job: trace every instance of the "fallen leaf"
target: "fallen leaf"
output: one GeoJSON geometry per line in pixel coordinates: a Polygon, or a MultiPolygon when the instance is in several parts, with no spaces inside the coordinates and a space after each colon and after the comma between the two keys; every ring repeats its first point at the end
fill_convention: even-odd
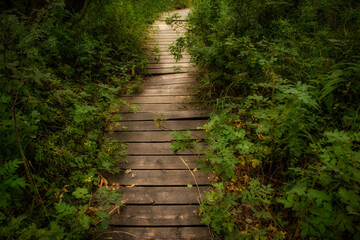
{"type": "Polygon", "coordinates": [[[192,172],[197,172],[199,170],[196,168],[192,170],[194,171],[192,172]]]}
{"type": "Polygon", "coordinates": [[[127,174],[131,173],[132,171],[132,169],[128,169],[124,172],[127,174]]]}

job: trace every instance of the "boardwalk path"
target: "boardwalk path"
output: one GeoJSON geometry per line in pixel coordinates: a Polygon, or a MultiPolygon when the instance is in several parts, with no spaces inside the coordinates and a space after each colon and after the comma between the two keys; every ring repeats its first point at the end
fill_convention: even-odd
{"type": "MultiPolygon", "coordinates": [[[[173,138],[170,134],[172,130],[194,130],[191,138],[200,139],[205,135],[196,128],[206,123],[207,119],[207,113],[197,109],[193,105],[185,103],[193,93],[196,82],[194,76],[190,73],[192,68],[188,55],[184,55],[184,59],[177,63],[170,54],[168,48],[177,38],[183,34],[184,29],[173,30],[164,22],[165,16],[155,23],[149,46],[162,50],[156,54],[160,56],[160,61],[152,59],[147,72],[152,75],[147,80],[141,94],[129,97],[122,97],[126,101],[140,105],[140,109],[136,114],[125,111],[122,122],[112,123],[109,127],[115,132],[107,134],[110,138],[128,141],[127,157],[120,160],[121,168],[129,171],[108,177],[111,183],[121,184],[123,193],[122,199],[126,200],[126,206],[121,209],[120,215],[115,215],[110,222],[109,232],[101,235],[101,239],[210,239],[208,229],[200,223],[200,218],[193,213],[198,210],[199,198],[198,189],[202,192],[206,189],[209,181],[208,174],[197,171],[195,163],[197,157],[190,151],[181,152],[177,156],[168,148],[173,138]],[[166,123],[160,129],[153,120],[159,116],[166,119],[166,123]],[[187,162],[199,185],[197,190],[193,176],[181,159],[187,162]],[[172,66],[182,66],[176,69],[172,66]],[[195,187],[188,187],[189,183],[195,187]]],[[[184,20],[189,10],[179,10],[180,20],[184,20]]]]}

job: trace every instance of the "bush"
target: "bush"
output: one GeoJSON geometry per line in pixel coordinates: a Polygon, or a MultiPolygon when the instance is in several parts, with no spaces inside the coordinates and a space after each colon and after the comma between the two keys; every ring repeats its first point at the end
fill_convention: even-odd
{"type": "Polygon", "coordinates": [[[253,238],[329,238],[333,239],[358,238],[359,232],[358,206],[360,202],[358,185],[359,165],[359,89],[359,51],[354,50],[360,48],[359,16],[360,6],[357,1],[322,0],[318,1],[260,1],[204,0],[194,1],[187,35],[173,47],[173,53],[179,57],[181,49],[186,48],[200,68],[199,78],[201,85],[199,97],[214,105],[216,111],[210,122],[205,126],[209,147],[203,160],[216,174],[223,188],[216,187],[202,205],[204,221],[214,227],[216,232],[225,234],[227,238],[247,238],[251,233],[253,238]],[[244,194],[248,191],[260,195],[264,191],[249,184],[254,181],[259,181],[259,186],[270,187],[266,200],[259,205],[252,206],[252,211],[244,211],[244,194]],[[265,217],[257,215],[258,207],[266,212],[265,217]],[[251,220],[247,222],[242,219],[244,215],[251,220]],[[238,229],[229,233],[229,227],[238,229]],[[216,224],[224,221],[224,225],[216,224]]]}
{"type": "Polygon", "coordinates": [[[106,124],[121,108],[125,103],[116,99],[123,93],[130,93],[136,89],[146,63],[145,53],[141,46],[144,41],[147,28],[161,11],[171,8],[165,0],[152,1],[80,1],[76,3],[72,1],[31,1],[32,5],[26,5],[24,0],[1,2],[3,7],[0,13],[1,56],[0,61],[0,107],[1,131],[0,192],[1,197],[0,206],[0,238],[9,239],[82,239],[90,236],[95,231],[106,227],[109,212],[121,204],[117,197],[116,186],[108,186],[103,174],[107,172],[117,172],[115,153],[120,144],[104,140],[103,131],[106,124]]]}

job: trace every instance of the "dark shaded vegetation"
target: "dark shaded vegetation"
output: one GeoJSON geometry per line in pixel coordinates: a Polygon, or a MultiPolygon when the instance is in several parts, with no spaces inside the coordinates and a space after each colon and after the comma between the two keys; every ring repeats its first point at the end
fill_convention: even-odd
{"type": "Polygon", "coordinates": [[[115,1],[111,0],[63,1],[19,0],[15,1],[1,1],[0,6],[0,142],[0,224],[0,239],[82,239],[107,226],[108,213],[122,203],[117,199],[116,191],[100,186],[107,186],[103,173],[117,171],[114,153],[119,145],[103,140],[103,130],[107,122],[127,103],[117,100],[120,94],[136,91],[147,63],[145,51],[142,47],[146,37],[147,29],[160,12],[172,9],[171,2],[162,0],[151,0],[137,1],[127,0],[115,1]]]}
{"type": "Polygon", "coordinates": [[[209,123],[205,127],[209,148],[203,152],[205,156],[202,160],[217,176],[213,190],[209,192],[201,207],[203,222],[208,224],[219,234],[224,235],[226,239],[360,239],[360,194],[359,190],[360,174],[360,104],[360,5],[358,1],[320,0],[315,1],[301,0],[260,0],[201,0],[194,1],[187,35],[173,46],[174,55],[186,47],[201,70],[199,97],[216,107],[209,123]]]}

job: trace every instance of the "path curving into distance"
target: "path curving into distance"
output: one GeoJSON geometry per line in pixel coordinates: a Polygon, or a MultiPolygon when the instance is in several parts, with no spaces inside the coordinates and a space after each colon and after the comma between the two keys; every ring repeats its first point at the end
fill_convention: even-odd
{"type": "Polygon", "coordinates": [[[195,162],[198,156],[190,151],[184,151],[175,156],[169,146],[173,139],[170,133],[174,130],[184,131],[188,129],[192,130],[192,139],[204,139],[204,132],[196,128],[207,122],[209,112],[200,109],[193,104],[189,104],[189,100],[194,93],[194,86],[196,86],[196,79],[192,72],[194,68],[190,61],[190,56],[185,53],[182,60],[177,63],[167,48],[177,39],[184,34],[185,30],[182,26],[175,31],[165,23],[166,16],[176,13],[181,17],[178,22],[185,24],[189,9],[183,9],[164,14],[159,20],[154,23],[148,46],[151,49],[158,49],[151,58],[148,68],[148,77],[141,93],[133,96],[126,96],[121,99],[140,106],[139,110],[134,114],[128,109],[123,110],[123,117],[121,121],[111,123],[107,128],[107,138],[128,141],[127,157],[118,159],[120,166],[124,171],[116,175],[108,176],[109,183],[119,184],[123,192],[122,199],[126,201],[125,206],[120,209],[120,214],[113,216],[108,230],[101,234],[95,239],[212,239],[207,227],[202,224],[197,214],[199,203],[199,190],[202,194],[208,187],[209,180],[208,173],[198,172],[195,162]],[[154,119],[166,119],[165,122],[154,121],[154,119]],[[195,176],[199,188],[197,188],[193,175],[195,176]]]}

